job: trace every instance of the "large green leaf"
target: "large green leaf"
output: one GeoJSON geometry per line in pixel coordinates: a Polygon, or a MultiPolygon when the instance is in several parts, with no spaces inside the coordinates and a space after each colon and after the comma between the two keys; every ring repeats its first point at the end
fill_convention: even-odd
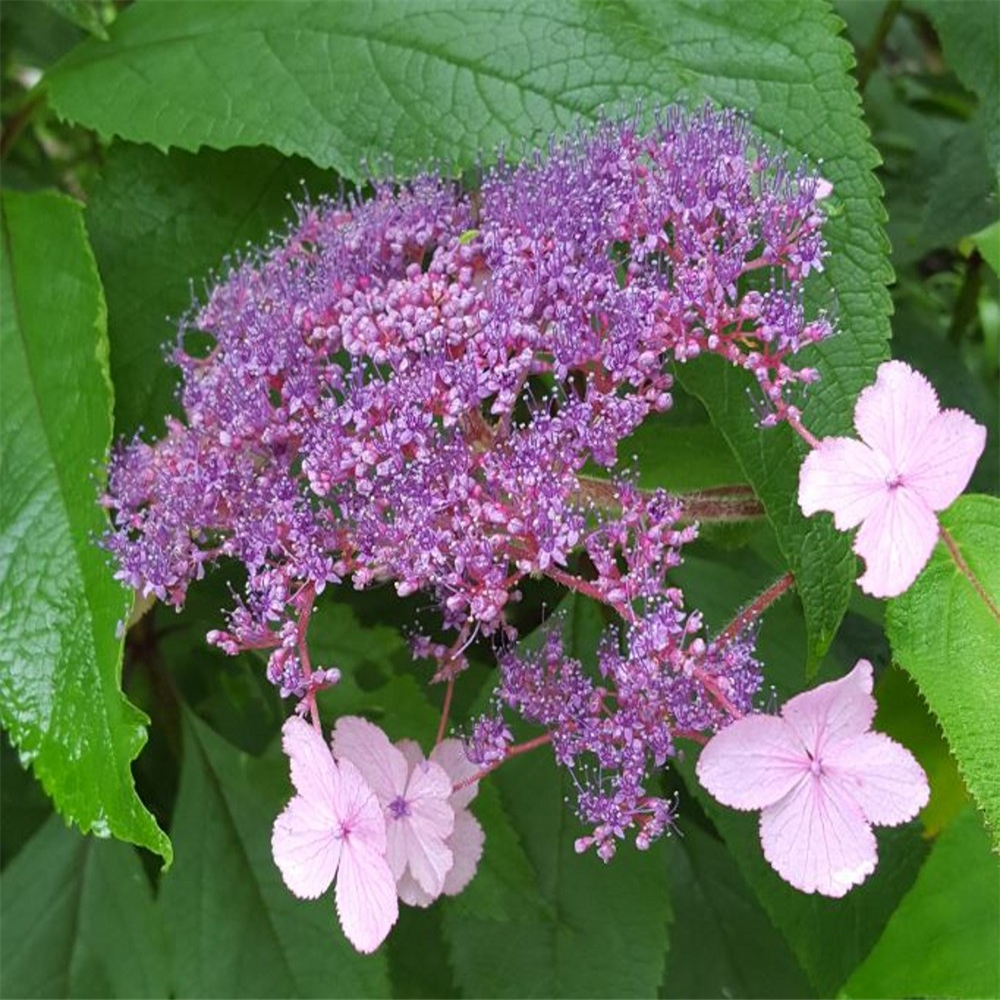
{"type": "MultiPolygon", "coordinates": [[[[446,926],[456,978],[467,996],[560,997],[653,996],[662,980],[668,943],[667,926],[670,910],[663,843],[642,854],[629,843],[622,843],[614,860],[605,865],[592,853],[576,854],[573,841],[587,832],[573,815],[574,788],[568,777],[558,769],[546,747],[504,764],[495,776],[509,825],[494,815],[488,823],[483,871],[464,894],[448,905],[446,926]]],[[[573,595],[562,603],[564,634],[569,653],[592,662],[602,624],[597,606],[573,595]]]]}
{"type": "Polygon", "coordinates": [[[667,844],[671,900],[675,913],[666,973],[660,996],[666,998],[725,997],[800,998],[812,995],[807,979],[786,944],[748,888],[732,858],[718,840],[692,824],[685,824],[683,835],[674,837],[667,844]]]}
{"type": "Polygon", "coordinates": [[[188,149],[267,144],[357,178],[362,158],[377,159],[389,152],[404,171],[438,157],[466,162],[478,151],[509,139],[537,139],[600,108],[649,97],[662,102],[714,100],[755,110],[764,129],[836,156],[863,135],[844,71],[849,49],[833,37],[837,24],[820,2],[779,8],[737,2],[664,5],[623,2],[411,2],[355,3],[336,4],[255,2],[150,4],[124,12],[111,28],[112,42],[78,46],[48,77],[52,104],[59,113],[110,136],[188,149]],[[835,125],[846,126],[846,134],[819,134],[835,125]]]}
{"type": "Polygon", "coordinates": [[[311,903],[295,899],[284,885],[271,856],[270,837],[273,821],[291,794],[285,758],[275,753],[258,760],[238,751],[189,713],[184,724],[185,761],[172,832],[178,857],[173,870],[163,878],[160,900],[165,918],[173,930],[173,976],[178,997],[279,997],[386,996],[389,990],[385,953],[365,957],[354,951],[338,926],[332,894],[311,903]]]}
{"type": "Polygon", "coordinates": [[[960,555],[961,566],[944,543],[939,542],[926,569],[907,592],[889,603],[886,626],[895,659],[913,678],[932,711],[937,717],[972,795],[983,812],[995,845],[1000,845],[1000,672],[997,668],[997,653],[1000,643],[1000,499],[975,495],[962,497],[941,517],[942,526],[953,538],[960,555]]]}
{"type": "Polygon", "coordinates": [[[53,815],[18,855],[1,879],[3,936],[0,940],[0,991],[5,997],[162,997],[170,994],[165,933],[154,905],[151,887],[134,848],[112,841],[103,841],[68,830],[59,818],[53,815]]]}
{"type": "Polygon", "coordinates": [[[112,376],[119,392],[115,416],[118,433],[133,433],[140,424],[160,434],[163,414],[174,408],[175,370],[164,363],[163,345],[176,335],[176,320],[191,306],[192,284],[219,267],[225,257],[281,228],[294,214],[288,197],[326,191],[332,184],[330,175],[299,158],[287,159],[268,149],[236,150],[224,153],[206,149],[196,156],[176,151],[166,156],[147,146],[113,145],[87,207],[87,223],[107,297],[112,376]]]}
{"type": "Polygon", "coordinates": [[[129,765],[145,741],[144,717],[120,691],[121,640],[115,628],[126,613],[126,594],[114,581],[93,539],[105,529],[105,519],[98,508],[99,477],[94,475],[105,455],[111,432],[111,389],[108,377],[104,299],[77,203],[60,196],[4,193],[2,211],[2,308],[0,386],[3,402],[3,502],[0,517],[0,687],[3,725],[61,812],[85,831],[110,834],[157,851],[169,862],[171,845],[137,797],[129,765]]]}
{"type": "Polygon", "coordinates": [[[846,997],[885,997],[890,996],[976,998],[1000,995],[1000,957],[996,946],[1000,936],[1000,859],[992,853],[989,838],[972,808],[968,808],[942,833],[909,893],[903,899],[869,958],[852,976],[844,990],[846,997]]]}

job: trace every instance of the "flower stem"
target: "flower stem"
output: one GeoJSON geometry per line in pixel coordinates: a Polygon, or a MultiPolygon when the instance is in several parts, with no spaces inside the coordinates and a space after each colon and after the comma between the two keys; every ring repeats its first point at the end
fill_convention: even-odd
{"type": "Polygon", "coordinates": [[[435,740],[435,747],[442,742],[446,728],[455,684],[455,679],[452,674],[447,680],[445,693],[441,716],[435,740]]]}
{"type": "Polygon", "coordinates": [[[722,632],[716,641],[724,644],[730,642],[742,632],[772,604],[794,585],[794,577],[791,572],[787,572],[759,595],[749,604],[741,610],[722,632]]]}
{"type": "Polygon", "coordinates": [[[549,731],[526,742],[508,747],[504,757],[492,763],[473,775],[453,785],[453,793],[477,782],[488,775],[509,759],[549,743],[552,737],[549,731]]]}
{"type": "MultiPolygon", "coordinates": [[[[727,522],[757,519],[764,516],[764,508],[749,485],[735,484],[703,490],[675,494],[683,505],[683,521],[718,522],[727,522]]],[[[581,498],[604,510],[615,512],[619,507],[616,485],[613,481],[582,475],[579,478],[581,498]]],[[[641,490],[644,495],[650,495],[651,491],[641,490]]]]}
{"type": "Polygon", "coordinates": [[[820,441],[806,428],[801,423],[798,419],[790,416],[785,419],[789,425],[810,447],[815,449],[820,446],[820,441]]]}

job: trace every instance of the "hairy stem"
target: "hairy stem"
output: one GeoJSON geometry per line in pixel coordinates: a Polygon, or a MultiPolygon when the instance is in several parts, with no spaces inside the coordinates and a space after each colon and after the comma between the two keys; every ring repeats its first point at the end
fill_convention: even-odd
{"type": "MultiPolygon", "coordinates": [[[[675,494],[682,502],[684,510],[683,521],[718,522],[744,521],[764,517],[764,508],[749,485],[735,484],[687,493],[675,494]]],[[[581,475],[579,479],[580,485],[579,498],[601,509],[613,512],[620,508],[616,484],[609,480],[581,475]]],[[[641,490],[647,497],[653,491],[641,490]]]]}
{"type": "Polygon", "coordinates": [[[721,643],[728,643],[738,636],[742,632],[770,606],[795,584],[793,573],[788,572],[772,584],[741,610],[720,634],[717,641],[721,643]]]}
{"type": "Polygon", "coordinates": [[[520,744],[508,747],[503,758],[487,766],[475,774],[453,785],[453,793],[479,781],[495,770],[502,764],[511,758],[530,751],[551,742],[551,733],[547,732],[539,736],[520,744]]]}

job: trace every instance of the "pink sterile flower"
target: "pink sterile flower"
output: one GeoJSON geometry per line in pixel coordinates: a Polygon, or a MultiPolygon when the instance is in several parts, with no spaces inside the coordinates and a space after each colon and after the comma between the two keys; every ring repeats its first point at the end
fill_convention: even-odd
{"type": "Polygon", "coordinates": [[[321,736],[305,720],[292,716],[283,726],[283,749],[290,759],[292,781],[297,793],[275,821],[272,837],[272,854],[288,888],[300,898],[313,899],[324,893],[336,877],[336,905],[341,924],[350,943],[361,952],[373,952],[381,943],[398,917],[395,881],[385,857],[386,831],[382,811],[375,795],[351,761],[335,762],[321,736]]]}
{"type": "Polygon", "coordinates": [[[386,857],[397,885],[408,873],[418,886],[433,899],[443,892],[445,879],[455,860],[447,842],[454,829],[455,813],[448,800],[452,794],[452,782],[442,767],[435,763],[423,760],[411,763],[400,749],[393,745],[379,727],[359,717],[341,717],[335,727],[333,737],[334,752],[339,760],[348,760],[355,764],[378,798],[385,818],[387,839],[386,857]]]}
{"type": "Polygon", "coordinates": [[[897,597],[911,585],[930,557],[940,531],[935,512],[946,509],[963,491],[985,446],[986,430],[961,410],[941,410],[934,390],[926,378],[898,360],[880,365],[876,382],[858,396],[853,423],[862,441],[841,437],[825,438],[807,457],[800,471],[799,505],[807,516],[822,510],[832,511],[836,527],[843,531],[860,525],[853,550],[865,560],[866,570],[858,581],[863,590],[877,597],[897,597]]]}
{"type": "Polygon", "coordinates": [[[869,731],[876,707],[872,692],[872,666],[860,659],[849,675],[789,699],[779,716],[752,714],[735,721],[712,738],[701,753],[696,772],[703,786],[723,804],[741,810],[761,810],[759,827],[764,856],[781,877],[803,892],[840,897],[874,871],[878,854],[871,825],[896,825],[914,817],[929,799],[929,789],[925,773],[909,751],[882,734],[869,731]]]}
{"type": "MultiPolygon", "coordinates": [[[[453,855],[453,865],[445,877],[442,890],[445,895],[458,895],[473,878],[482,853],[485,837],[481,826],[467,807],[478,792],[478,782],[471,782],[450,794],[449,803],[454,811],[454,827],[446,842],[453,855]]],[[[430,761],[440,766],[447,774],[453,786],[462,784],[476,774],[480,767],[468,760],[463,743],[456,739],[446,739],[431,750],[430,761]]],[[[397,885],[398,894],[404,903],[426,908],[435,898],[423,890],[409,872],[404,872],[397,885]]],[[[424,760],[423,752],[414,741],[404,740],[397,744],[413,768],[419,767],[424,760]]]]}

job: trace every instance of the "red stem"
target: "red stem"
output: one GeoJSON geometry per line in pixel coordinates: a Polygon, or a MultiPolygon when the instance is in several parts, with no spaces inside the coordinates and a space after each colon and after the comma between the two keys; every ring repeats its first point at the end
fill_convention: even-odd
{"type": "Polygon", "coordinates": [[[307,683],[307,689],[306,700],[313,728],[322,738],[322,733],[316,701],[315,690],[309,682],[312,675],[312,670],[306,636],[315,598],[315,591],[311,583],[302,592],[302,603],[297,626],[297,644],[300,660],[307,683]]]}
{"type": "Polygon", "coordinates": [[[728,643],[743,631],[772,604],[794,585],[794,577],[792,573],[788,572],[765,590],[741,611],[737,615],[729,624],[718,637],[717,641],[721,643],[728,643]]]}
{"type": "Polygon", "coordinates": [[[628,605],[615,603],[609,600],[596,585],[581,579],[555,567],[551,566],[543,572],[546,576],[567,588],[613,608],[621,617],[631,624],[635,624],[636,618],[635,613],[628,605]]]}
{"type": "Polygon", "coordinates": [[[441,716],[435,742],[435,746],[439,745],[443,740],[451,705],[455,682],[454,676],[449,676],[447,682],[441,716]]]}
{"type": "Polygon", "coordinates": [[[507,748],[505,755],[502,759],[494,762],[473,775],[454,785],[452,792],[456,792],[477,782],[492,772],[509,759],[537,748],[551,742],[551,733],[547,732],[539,736],[525,742],[507,748]]]}
{"type": "Polygon", "coordinates": [[[806,428],[802,425],[798,419],[787,416],[787,422],[795,432],[813,448],[819,447],[820,441],[806,428]]]}

